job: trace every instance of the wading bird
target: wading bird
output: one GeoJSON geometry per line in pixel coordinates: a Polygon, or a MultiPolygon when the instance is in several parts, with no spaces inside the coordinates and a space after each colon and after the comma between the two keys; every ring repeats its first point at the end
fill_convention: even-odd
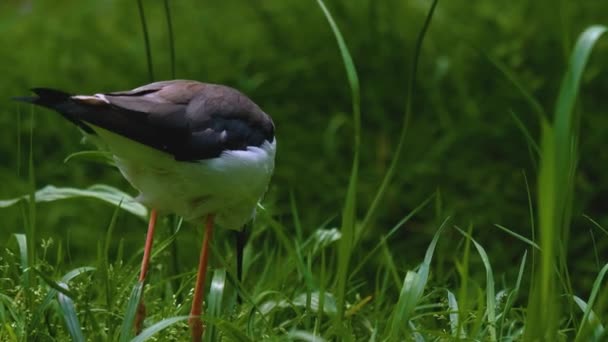
{"type": "MultiPolygon", "coordinates": [[[[202,310],[209,247],[214,223],[229,229],[239,230],[254,217],[257,204],[266,190],[274,168],[276,144],[273,120],[247,97],[235,89],[226,86],[185,80],[175,80],[151,83],[131,90],[90,95],[72,95],[61,91],[44,88],[31,89],[37,96],[15,98],[18,100],[53,109],[81,128],[85,135],[101,147],[111,152],[116,165],[122,174],[140,193],[137,200],[151,209],[150,217],[139,280],[144,283],[147,272],[158,213],[174,213],[190,221],[204,223],[205,229],[189,321],[193,341],[200,341],[204,329],[200,317],[202,310]]],[[[136,331],[141,331],[146,309],[142,300],[136,318],[136,331]]]]}

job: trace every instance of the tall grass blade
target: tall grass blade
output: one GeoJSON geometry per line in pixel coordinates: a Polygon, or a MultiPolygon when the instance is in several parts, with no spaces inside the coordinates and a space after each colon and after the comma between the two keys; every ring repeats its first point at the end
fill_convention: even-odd
{"type": "Polygon", "coordinates": [[[130,340],[132,335],[134,331],[134,321],[135,317],[142,294],[144,282],[138,281],[132,290],[130,297],[128,301],[126,310],[124,315],[119,342],[126,342],[130,340]]]}
{"type": "MultiPolygon", "coordinates": [[[[35,119],[33,106],[30,107],[30,115],[31,123],[29,135],[28,173],[28,188],[29,192],[27,196],[29,200],[27,208],[28,208],[28,212],[26,229],[27,243],[28,266],[33,268],[36,263],[37,258],[36,249],[36,214],[35,193],[36,186],[35,181],[34,154],[33,150],[34,140],[34,127],[35,119]]],[[[26,292],[27,305],[31,312],[34,310],[34,301],[32,289],[33,289],[35,280],[33,272],[26,272],[25,276],[27,279],[26,286],[24,289],[26,292]]],[[[34,330],[32,329],[27,329],[28,333],[34,330]]]]}
{"type": "Polygon", "coordinates": [[[506,324],[508,315],[519,293],[524,273],[527,256],[527,251],[525,251],[521,261],[517,280],[514,289],[510,292],[504,305],[503,311],[501,317],[499,328],[499,339],[502,340],[503,338],[503,330],[506,324]]]}
{"type": "MultiPolygon", "coordinates": [[[[540,103],[514,73],[505,64],[489,55],[482,52],[482,53],[495,68],[517,89],[528,103],[530,107],[541,121],[546,120],[547,114],[540,103]]],[[[527,138],[532,136],[525,133],[529,131],[522,125],[523,131],[527,138]]],[[[516,122],[520,120],[511,112],[516,122]]],[[[530,142],[535,140],[531,139],[527,139],[530,142]]],[[[538,152],[541,151],[536,148],[534,149],[538,152]]]]}
{"type": "Polygon", "coordinates": [[[153,82],[155,78],[154,77],[151,49],[145,14],[143,5],[142,0],[137,0],[139,15],[142,27],[143,34],[146,53],[148,72],[149,82],[153,82]]]}
{"type": "Polygon", "coordinates": [[[587,215],[585,214],[583,214],[583,218],[584,217],[588,220],[596,227],[602,231],[602,232],[608,236],[608,229],[605,228],[596,221],[587,215]]]}
{"type": "Polygon", "coordinates": [[[167,29],[169,40],[169,52],[170,56],[171,74],[171,78],[175,80],[175,52],[174,35],[169,0],[163,0],[166,21],[167,25],[167,29]]]}
{"type": "Polygon", "coordinates": [[[568,146],[574,132],[572,131],[575,126],[575,121],[577,118],[574,112],[575,105],[579,91],[582,76],[591,53],[598,39],[605,33],[608,28],[600,25],[588,27],[578,39],[570,58],[569,65],[561,85],[556,105],[555,118],[556,139],[558,143],[568,146]]]}
{"type": "Polygon", "coordinates": [[[449,319],[452,338],[453,337],[461,339],[467,335],[466,334],[459,320],[459,309],[457,300],[455,296],[451,291],[447,290],[447,295],[449,311],[449,319]]]}
{"type": "MultiPolygon", "coordinates": [[[[34,313],[31,321],[33,326],[37,326],[45,314],[45,310],[51,305],[55,296],[59,292],[69,297],[74,295],[59,284],[37,270],[33,269],[51,288],[41,303],[37,307],[34,313]]],[[[61,279],[61,283],[68,283],[75,277],[83,273],[94,271],[95,267],[84,266],[72,270],[66,273],[61,279]]]]}
{"type": "Polygon", "coordinates": [[[417,271],[408,271],[404,280],[396,306],[391,316],[388,335],[388,340],[395,341],[400,340],[399,336],[409,320],[416,306],[421,299],[428,280],[430,270],[430,266],[439,237],[445,228],[446,224],[450,218],[446,218],[441,225],[435,234],[425,254],[425,258],[417,271]]]}
{"type": "Polygon", "coordinates": [[[19,106],[17,112],[17,118],[16,123],[17,125],[16,130],[17,128],[16,141],[16,150],[17,148],[16,154],[17,158],[16,159],[16,173],[17,177],[21,177],[21,158],[22,152],[21,129],[22,121],[21,110],[22,106],[19,106]]]}
{"type": "Polygon", "coordinates": [[[422,50],[422,45],[433,16],[438,0],[433,0],[426,17],[423,25],[417,37],[416,44],[414,50],[414,58],[411,67],[412,68],[409,76],[405,108],[403,118],[402,126],[398,142],[396,146],[394,154],[386,173],[362,222],[361,227],[358,233],[357,240],[359,239],[365,229],[368,228],[371,222],[374,218],[377,210],[390,183],[397,168],[405,141],[411,115],[415,84],[419,58],[422,50]]]}
{"type": "MultiPolygon", "coordinates": [[[[28,253],[28,249],[27,238],[25,234],[13,234],[18,246],[20,258],[20,264],[21,268],[24,273],[28,271],[29,266],[28,253]]],[[[26,279],[25,277],[24,280],[26,279]]]]}
{"type": "Polygon", "coordinates": [[[76,297],[76,294],[72,292],[66,287],[59,285],[63,282],[57,282],[52,279],[39,270],[34,268],[31,270],[38,275],[52,290],[51,289],[51,293],[53,290],[57,292],[62,293],[66,296],[70,297],[71,298],[76,297]]]}
{"type": "MultiPolygon", "coordinates": [[[[112,295],[114,286],[114,281],[110,274],[110,268],[111,266],[109,258],[109,254],[112,237],[122,202],[115,208],[115,209],[110,222],[108,226],[105,238],[103,242],[103,251],[101,256],[101,260],[99,260],[101,282],[105,290],[105,297],[106,309],[110,312],[112,311],[114,304],[114,300],[112,295]]],[[[113,320],[108,320],[108,331],[113,332],[115,329],[113,320]]]]}
{"type": "Polygon", "coordinates": [[[523,242],[536,249],[540,251],[540,246],[533,241],[509,229],[499,224],[494,224],[494,226],[498,228],[512,236],[523,242]]]}
{"type": "Polygon", "coordinates": [[[541,123],[542,128],[541,151],[541,163],[538,182],[538,202],[540,247],[542,251],[539,267],[532,284],[524,339],[529,340],[555,340],[557,333],[559,312],[555,269],[559,269],[559,275],[563,282],[567,292],[571,292],[566,262],[567,243],[570,226],[574,180],[577,159],[576,152],[579,119],[574,110],[583,72],[593,47],[599,38],[607,29],[603,26],[592,26],[585,30],[580,36],[571,55],[568,68],[562,82],[556,104],[554,121],[553,125],[545,120],[541,123]]]}
{"type": "Polygon", "coordinates": [[[81,198],[94,198],[121,208],[128,212],[145,220],[148,212],[146,208],[135,200],[132,196],[120,190],[110,186],[100,184],[96,184],[86,189],[80,189],[64,187],[57,187],[49,185],[35,192],[34,196],[26,195],[11,199],[5,200],[0,200],[0,208],[4,208],[12,206],[24,200],[31,201],[33,197],[35,202],[49,202],[66,199],[81,198]]]}
{"type": "MultiPolygon", "coordinates": [[[[86,341],[86,340],[82,332],[82,330],[76,311],[73,300],[69,297],[64,294],[65,293],[58,292],[58,300],[67,328],[73,341],[82,342],[86,341]]],[[[61,281],[58,285],[68,290],[67,284],[61,281]]]]}
{"type": "MultiPolygon", "coordinates": [[[[222,312],[222,306],[223,298],[226,282],[226,269],[215,269],[209,291],[206,317],[219,318],[222,312]]],[[[208,324],[205,334],[205,341],[211,342],[216,341],[220,341],[214,324],[208,324]]]]}
{"type": "Polygon", "coordinates": [[[472,241],[479,254],[486,271],[486,287],[485,291],[486,295],[486,314],[488,321],[488,327],[490,334],[490,341],[497,341],[496,324],[496,302],[494,278],[492,268],[488,256],[483,247],[467,233],[457,227],[456,228],[459,232],[472,241]]]}
{"type": "Polygon", "coordinates": [[[94,271],[96,268],[88,266],[83,266],[72,270],[66,273],[59,282],[56,282],[37,269],[32,270],[45,281],[51,288],[43,302],[35,313],[32,320],[33,324],[38,324],[41,315],[43,315],[46,308],[50,304],[50,300],[57,294],[57,298],[59,303],[59,309],[66,323],[67,329],[73,341],[85,341],[84,337],[73,300],[77,296],[68,288],[68,283],[77,276],[89,272],[94,271]]]}
{"type": "Polygon", "coordinates": [[[350,275],[351,278],[359,272],[370,258],[374,255],[377,250],[383,245],[401,228],[414,216],[418,213],[425,207],[428,205],[435,195],[433,194],[426,199],[419,205],[411,211],[396,224],[392,227],[390,231],[380,239],[380,240],[361,260],[358,264],[353,270],[350,275]]]}
{"type": "Polygon", "coordinates": [[[316,0],[332,30],[338,45],[347,76],[351,91],[354,128],[354,155],[352,167],[342,215],[342,225],[341,229],[342,237],[338,244],[338,261],[336,293],[339,301],[338,306],[339,312],[337,316],[335,327],[338,332],[342,329],[342,319],[344,314],[345,300],[345,292],[348,275],[348,271],[353,245],[355,235],[356,213],[356,197],[358,177],[360,141],[361,130],[360,93],[359,81],[354,63],[348,48],[340,31],[331,14],[322,0],[316,0]]]}
{"type": "MultiPolygon", "coordinates": [[[[586,304],[586,308],[584,309],[584,313],[581,324],[577,332],[576,336],[575,341],[587,341],[586,331],[592,327],[588,327],[592,322],[593,324],[591,315],[593,314],[592,309],[595,303],[598,294],[605,276],[608,271],[608,264],[606,264],[600,271],[593,285],[590,297],[586,304]]],[[[604,286],[604,291],[606,288],[604,286]]],[[[597,328],[593,330],[597,330],[597,328]]]]}
{"type": "Polygon", "coordinates": [[[576,296],[573,296],[573,299],[577,306],[585,313],[589,310],[589,315],[587,321],[583,321],[583,325],[588,325],[587,329],[592,329],[592,337],[583,337],[586,338],[584,341],[601,341],[602,336],[606,333],[606,331],[599,318],[592,309],[590,309],[589,305],[580,298],[576,296]]]}
{"type": "Polygon", "coordinates": [[[69,283],[71,280],[80,275],[89,272],[95,271],[96,269],[95,267],[87,266],[84,266],[73,269],[65,274],[61,279],[61,281],[65,283],[69,283]]]}
{"type": "MultiPolygon", "coordinates": [[[[538,157],[540,154],[540,148],[537,143],[532,136],[532,135],[528,129],[518,116],[516,115],[514,111],[510,110],[509,113],[524,136],[526,140],[526,143],[532,148],[535,153],[534,157],[538,157]]],[[[535,158],[533,161],[536,162],[535,158]]]]}

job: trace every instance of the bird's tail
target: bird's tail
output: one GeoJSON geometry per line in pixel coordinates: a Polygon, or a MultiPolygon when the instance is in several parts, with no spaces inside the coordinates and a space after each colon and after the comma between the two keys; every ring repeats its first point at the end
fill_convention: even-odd
{"type": "Polygon", "coordinates": [[[38,96],[30,96],[14,97],[11,99],[21,102],[29,103],[48,108],[58,112],[67,119],[81,128],[88,133],[93,133],[92,128],[78,118],[77,114],[79,105],[72,100],[72,95],[63,91],[47,88],[32,88],[31,90],[38,96]]]}
{"type": "Polygon", "coordinates": [[[32,96],[14,97],[13,100],[22,102],[31,103],[54,109],[55,106],[65,102],[69,100],[72,95],[65,92],[53,89],[47,88],[33,88],[30,90],[38,96],[32,96]]]}

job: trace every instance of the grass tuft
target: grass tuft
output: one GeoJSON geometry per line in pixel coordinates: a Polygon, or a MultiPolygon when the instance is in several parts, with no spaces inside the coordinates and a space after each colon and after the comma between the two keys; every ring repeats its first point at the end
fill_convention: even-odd
{"type": "MultiPolygon", "coordinates": [[[[58,292],[58,301],[68,329],[70,335],[73,341],[82,342],[86,341],[82,331],[81,325],[78,318],[75,306],[73,300],[62,292],[58,292]]],[[[57,284],[62,287],[66,290],[68,290],[67,284],[61,282],[57,284]]]]}
{"type": "MultiPolygon", "coordinates": [[[[221,317],[223,305],[222,305],[226,281],[226,269],[218,269],[214,271],[208,296],[207,305],[206,317],[218,319],[221,317]]],[[[211,342],[219,340],[219,337],[214,324],[208,324],[205,333],[205,341],[209,341],[211,342]]]]}
{"type": "Polygon", "coordinates": [[[417,271],[408,271],[403,282],[403,285],[400,291],[399,298],[391,315],[390,320],[390,326],[388,334],[389,340],[399,340],[405,327],[404,323],[409,321],[417,305],[420,301],[422,297],[428,281],[430,271],[431,263],[439,237],[444,229],[449,218],[446,218],[435,234],[425,254],[424,260],[417,271]]]}
{"type": "Polygon", "coordinates": [[[539,222],[538,226],[541,251],[539,265],[530,291],[525,340],[552,340],[556,338],[559,324],[560,309],[556,277],[561,277],[566,293],[571,293],[569,276],[565,262],[572,210],[573,192],[577,161],[578,129],[579,116],[574,110],[583,72],[594,45],[607,28],[601,26],[592,26],[585,30],[580,36],[572,52],[567,70],[562,82],[556,104],[553,124],[544,119],[541,124],[542,130],[541,145],[541,161],[538,179],[538,193],[537,201],[539,222]],[[557,268],[559,274],[554,274],[557,268]]]}
{"type": "Polygon", "coordinates": [[[130,340],[133,335],[134,331],[134,321],[143,292],[144,283],[138,281],[133,288],[130,296],[128,300],[126,309],[124,314],[123,321],[121,328],[121,332],[119,342],[126,342],[130,340]]]}
{"type": "Polygon", "coordinates": [[[358,77],[355,66],[350,53],[342,35],[330,12],[322,0],[316,0],[330,26],[337,42],[347,76],[351,91],[352,108],[354,127],[354,144],[353,148],[354,154],[352,167],[351,171],[342,214],[342,225],[341,230],[342,236],[338,244],[338,257],[336,293],[338,300],[338,315],[336,315],[335,327],[337,332],[343,331],[342,321],[344,314],[346,299],[346,288],[349,266],[355,237],[355,233],[357,198],[357,190],[361,133],[360,87],[358,77]]]}

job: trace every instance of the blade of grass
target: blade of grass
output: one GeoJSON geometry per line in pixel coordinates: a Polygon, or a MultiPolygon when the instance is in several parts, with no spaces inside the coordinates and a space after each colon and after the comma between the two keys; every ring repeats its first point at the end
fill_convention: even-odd
{"type": "Polygon", "coordinates": [[[587,215],[585,214],[583,214],[583,217],[590,221],[592,224],[603,232],[608,236],[608,230],[602,226],[596,221],[587,215]]]}
{"type": "Polygon", "coordinates": [[[354,128],[354,154],[352,167],[342,215],[342,225],[341,229],[342,237],[338,244],[338,261],[336,293],[338,300],[338,314],[336,317],[334,328],[338,331],[342,331],[342,320],[344,315],[345,305],[345,292],[348,275],[348,271],[355,233],[356,215],[356,207],[357,203],[356,196],[357,191],[360,145],[361,124],[360,99],[360,90],[359,81],[355,66],[350,53],[343,37],[337,25],[333,19],[323,0],[316,0],[334,34],[342,59],[346,72],[351,91],[354,128]]]}
{"type": "MultiPolygon", "coordinates": [[[[42,278],[51,288],[43,300],[41,304],[38,305],[32,319],[32,326],[37,326],[42,318],[45,314],[45,310],[51,305],[54,298],[58,291],[65,291],[65,288],[62,287],[57,283],[51,279],[40,273],[38,270],[34,269],[34,272],[38,273],[42,278]]],[[[61,282],[65,283],[69,283],[73,278],[83,273],[93,271],[96,269],[94,267],[84,266],[72,270],[68,272],[61,278],[61,282]]],[[[67,292],[63,294],[68,295],[67,292]]]]}
{"type": "Polygon", "coordinates": [[[296,233],[296,236],[299,241],[303,240],[302,228],[297,205],[295,197],[293,191],[289,191],[290,201],[290,211],[293,216],[293,222],[296,233]]]}
{"type": "MultiPolygon", "coordinates": [[[[210,287],[207,305],[208,306],[206,316],[213,318],[217,318],[221,317],[223,296],[226,283],[226,269],[215,269],[210,287]]],[[[211,342],[215,341],[219,341],[219,337],[217,334],[216,328],[214,324],[208,324],[205,334],[205,341],[211,342]]]]}
{"type": "Polygon", "coordinates": [[[167,31],[169,39],[169,52],[170,56],[171,76],[172,79],[175,79],[175,52],[174,37],[172,21],[169,0],[163,0],[165,16],[167,25],[167,31]]]}
{"type": "Polygon", "coordinates": [[[558,276],[563,282],[567,293],[572,293],[566,263],[567,242],[570,228],[573,194],[573,188],[577,159],[576,152],[579,116],[574,110],[583,72],[591,52],[598,39],[607,29],[603,26],[591,26],[581,34],[573,50],[566,73],[562,81],[556,104],[553,126],[545,120],[541,123],[542,128],[541,149],[541,164],[538,179],[538,200],[540,246],[542,251],[538,270],[535,274],[529,298],[528,313],[526,320],[524,340],[555,339],[558,332],[559,309],[556,286],[555,269],[559,270],[558,276]]]}
{"type": "MultiPolygon", "coordinates": [[[[33,151],[34,137],[34,127],[35,119],[33,106],[30,106],[30,115],[31,119],[28,163],[28,196],[29,200],[28,205],[28,217],[26,229],[27,242],[28,264],[29,267],[34,267],[36,264],[36,214],[35,191],[36,187],[35,182],[34,153],[33,151]]],[[[34,301],[32,289],[35,287],[34,280],[35,282],[34,274],[26,269],[27,287],[25,288],[27,301],[27,306],[30,312],[34,311],[34,301]]],[[[28,329],[28,333],[34,330],[32,329],[28,329]]]]}
{"type": "MultiPolygon", "coordinates": [[[[525,125],[521,120],[515,113],[513,110],[510,110],[509,113],[524,136],[526,140],[526,143],[532,148],[535,153],[535,157],[538,157],[540,154],[540,148],[525,125]]],[[[536,162],[536,160],[532,161],[536,162]]]]}
{"type": "MultiPolygon", "coordinates": [[[[556,147],[555,166],[563,172],[557,172],[556,187],[566,185],[564,195],[557,198],[557,209],[564,210],[563,223],[563,229],[560,235],[563,244],[567,243],[569,231],[566,226],[570,222],[573,187],[573,180],[576,168],[576,151],[578,132],[574,131],[579,128],[580,115],[574,110],[580,88],[581,79],[590,55],[597,40],[606,32],[607,28],[599,25],[587,28],[579,37],[570,58],[569,66],[562,82],[556,104],[554,123],[554,136],[556,147]]],[[[567,246],[563,246],[565,251],[567,246]]],[[[565,268],[564,264],[560,265],[565,268]]]]}
{"type": "MultiPolygon", "coordinates": [[[[13,234],[18,246],[20,256],[20,260],[22,272],[26,272],[29,267],[28,255],[27,248],[28,250],[27,238],[25,234],[13,234]]],[[[25,282],[25,277],[24,280],[25,282]]]]}
{"type": "Polygon", "coordinates": [[[397,168],[405,141],[411,115],[414,95],[414,90],[418,66],[418,62],[422,49],[422,45],[433,16],[438,0],[433,0],[430,7],[420,32],[417,37],[416,44],[414,50],[414,58],[411,66],[411,70],[408,81],[407,93],[402,125],[398,142],[390,164],[384,177],[364,217],[356,237],[356,244],[362,235],[365,229],[369,227],[371,221],[375,218],[376,212],[392,179],[397,168]]]}
{"type": "Polygon", "coordinates": [[[396,224],[395,224],[387,234],[382,236],[380,240],[361,260],[353,270],[350,275],[350,278],[353,278],[363,267],[366,263],[375,253],[380,247],[384,244],[401,228],[415,215],[428,205],[435,195],[434,194],[425,199],[424,201],[411,211],[396,224]]]}
{"type": "Polygon", "coordinates": [[[507,321],[507,317],[509,312],[518,296],[522,281],[525,268],[525,265],[527,257],[527,251],[525,251],[521,261],[518,275],[516,283],[514,288],[509,294],[505,303],[502,314],[499,327],[499,340],[503,340],[503,331],[505,324],[507,321]]]}
{"type": "Polygon", "coordinates": [[[568,146],[571,138],[572,130],[575,126],[574,123],[578,116],[574,114],[574,109],[580,87],[582,76],[591,53],[597,41],[606,31],[607,27],[599,25],[595,25],[588,28],[581,34],[575,46],[571,56],[569,65],[561,85],[556,105],[555,118],[556,139],[558,143],[568,146]]]}
{"type": "Polygon", "coordinates": [[[512,236],[529,245],[535,248],[540,251],[540,247],[536,243],[529,239],[499,224],[494,224],[494,226],[502,230],[512,236]]]}
{"type": "Polygon", "coordinates": [[[7,200],[0,200],[0,208],[10,207],[24,200],[31,202],[33,197],[35,202],[50,202],[58,200],[77,198],[92,198],[97,199],[115,206],[119,205],[122,209],[143,219],[147,219],[147,209],[139,203],[131,196],[118,189],[102,184],[97,184],[85,189],[80,189],[64,187],[57,187],[49,185],[35,192],[34,196],[27,195],[7,200]]]}
{"type": "Polygon", "coordinates": [[[17,116],[16,125],[17,123],[16,146],[17,151],[16,154],[16,173],[17,177],[21,177],[21,158],[22,153],[21,130],[21,126],[22,122],[21,111],[22,106],[18,106],[17,112],[17,116]]]}
{"type": "Polygon", "coordinates": [[[122,327],[119,342],[125,342],[129,341],[134,331],[134,320],[142,294],[143,288],[144,283],[138,281],[135,286],[134,286],[127,304],[127,307],[124,315],[122,327]]]}
{"type": "MultiPolygon", "coordinates": [[[[586,341],[601,341],[602,335],[603,337],[605,333],[605,329],[600,320],[593,310],[589,309],[589,305],[580,298],[576,296],[573,296],[573,299],[577,305],[584,313],[590,310],[588,319],[587,323],[592,330],[593,331],[592,336],[594,337],[584,337],[586,341]]],[[[582,323],[585,324],[585,322],[582,323]]]]}
{"type": "Polygon", "coordinates": [[[460,339],[465,338],[466,334],[459,320],[459,315],[460,317],[459,311],[458,304],[457,300],[455,296],[451,291],[447,290],[447,295],[449,311],[449,319],[452,337],[460,339]]]}
{"type": "Polygon", "coordinates": [[[317,312],[317,324],[319,325],[322,323],[323,315],[322,315],[325,309],[325,291],[326,287],[325,283],[326,279],[326,265],[325,248],[321,252],[321,261],[319,275],[319,308],[317,312]]]}
{"type": "Polygon", "coordinates": [[[49,306],[52,299],[56,293],[59,304],[60,311],[66,323],[67,329],[71,336],[73,341],[85,341],[76,311],[73,300],[76,296],[68,287],[68,283],[77,276],[89,272],[94,271],[96,268],[88,266],[84,266],[72,270],[66,273],[58,283],[35,268],[31,269],[44,280],[44,282],[52,288],[48,293],[43,302],[37,309],[32,320],[33,324],[37,324],[44,313],[44,310],[49,306]]]}
{"type": "Polygon", "coordinates": [[[402,330],[405,326],[404,322],[408,322],[418,303],[421,299],[428,280],[430,270],[430,266],[439,237],[443,231],[449,219],[449,216],[443,222],[435,234],[426,251],[424,259],[418,270],[419,271],[407,271],[397,303],[391,315],[388,333],[388,340],[395,341],[400,340],[399,336],[402,330]]]}
{"type": "MultiPolygon", "coordinates": [[[[100,269],[101,283],[105,285],[106,309],[108,312],[112,312],[114,304],[114,299],[112,295],[114,286],[112,277],[110,275],[110,268],[109,253],[112,237],[122,202],[120,202],[116,207],[113,214],[107,229],[105,239],[103,242],[103,252],[100,260],[98,261],[100,265],[100,269]]],[[[113,320],[108,320],[108,331],[113,332],[115,331],[114,323],[113,320]]]]}
{"type": "MultiPolygon", "coordinates": [[[[61,309],[62,314],[66,323],[67,329],[70,334],[72,341],[82,342],[86,341],[86,340],[82,332],[82,330],[76,311],[73,300],[62,292],[58,292],[58,299],[59,305],[61,309]]],[[[58,285],[63,288],[67,291],[69,286],[63,282],[59,282],[58,285]]]]}
{"type": "Polygon", "coordinates": [[[494,280],[492,268],[487,254],[482,246],[466,232],[457,227],[455,227],[461,234],[472,241],[480,256],[486,272],[486,314],[488,321],[488,327],[490,334],[490,341],[497,341],[496,324],[496,301],[494,280]]]}
{"type": "Polygon", "coordinates": [[[72,298],[76,297],[76,294],[71,292],[70,290],[65,287],[63,287],[59,284],[62,282],[57,282],[49,277],[39,270],[34,268],[32,268],[32,272],[37,274],[46,284],[54,290],[58,292],[62,293],[67,296],[72,298]]]}
{"type": "MultiPolygon", "coordinates": [[[[465,239],[464,244],[462,260],[456,262],[456,266],[460,279],[459,299],[460,307],[458,314],[459,318],[458,321],[459,325],[457,331],[465,331],[464,325],[468,315],[469,305],[468,307],[469,285],[470,275],[469,271],[470,261],[470,251],[471,239],[465,239]]],[[[469,236],[472,232],[473,226],[469,225],[468,230],[469,236]]]]}
{"type": "Polygon", "coordinates": [[[588,337],[585,337],[586,330],[590,328],[592,309],[595,303],[598,294],[605,276],[608,271],[608,264],[605,264],[599,273],[593,285],[590,297],[586,304],[586,308],[584,312],[583,318],[576,335],[575,341],[586,341],[588,337]]]}
{"type": "MultiPolygon", "coordinates": [[[[530,107],[537,116],[540,121],[546,120],[547,116],[545,111],[540,103],[523,84],[513,72],[503,63],[499,60],[494,58],[480,49],[476,49],[477,51],[481,51],[482,55],[516,88],[528,103],[530,107]]],[[[524,133],[528,131],[526,130],[524,125],[524,133]]],[[[533,139],[530,141],[534,141],[533,139]]]]}
{"type": "Polygon", "coordinates": [[[154,77],[152,59],[151,49],[148,31],[147,26],[144,9],[143,5],[142,0],[137,0],[139,15],[142,27],[143,34],[146,53],[148,72],[149,82],[153,82],[155,78],[154,77]]]}
{"type": "Polygon", "coordinates": [[[62,282],[67,283],[68,283],[77,276],[78,276],[85,273],[95,271],[96,269],[95,267],[87,266],[83,266],[74,269],[66,273],[61,279],[62,282]]]}

